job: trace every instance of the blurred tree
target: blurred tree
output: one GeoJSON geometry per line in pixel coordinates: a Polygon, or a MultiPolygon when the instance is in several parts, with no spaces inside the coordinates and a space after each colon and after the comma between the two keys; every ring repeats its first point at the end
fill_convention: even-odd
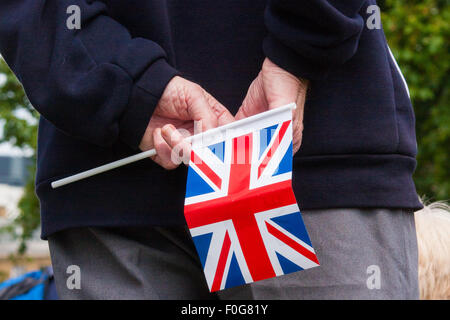
{"type": "Polygon", "coordinates": [[[20,148],[32,151],[33,165],[29,168],[30,172],[25,188],[23,196],[18,204],[20,214],[12,223],[1,230],[6,231],[15,238],[20,240],[20,244],[18,252],[20,254],[24,253],[26,249],[26,241],[32,237],[33,233],[39,226],[40,221],[39,210],[39,202],[34,191],[34,180],[36,168],[35,163],[35,158],[37,142],[37,122],[39,115],[33,108],[27,98],[21,85],[17,79],[9,69],[4,60],[0,58],[0,121],[3,126],[3,130],[0,136],[0,143],[7,142],[20,148]]]}
{"type": "MultiPolygon", "coordinates": [[[[450,148],[449,67],[450,61],[448,43],[450,36],[450,0],[379,0],[377,4],[381,6],[383,26],[390,45],[401,67],[409,86],[417,120],[417,133],[419,150],[418,163],[415,179],[419,195],[427,197],[431,200],[450,200],[450,169],[449,152],[450,148]]],[[[4,124],[3,133],[0,137],[0,142],[8,141],[16,146],[33,150],[35,156],[37,136],[37,123],[21,117],[24,111],[37,120],[39,115],[31,106],[24,93],[20,84],[8,68],[4,61],[0,61],[0,117],[4,124]]],[[[35,195],[33,179],[36,167],[31,167],[29,181],[26,186],[24,195],[19,204],[21,214],[7,230],[15,237],[21,240],[21,253],[25,250],[27,241],[39,224],[39,203],[35,195]]]]}

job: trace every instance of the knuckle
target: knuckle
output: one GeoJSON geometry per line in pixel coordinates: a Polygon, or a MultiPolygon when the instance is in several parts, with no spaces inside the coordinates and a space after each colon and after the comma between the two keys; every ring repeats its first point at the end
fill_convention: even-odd
{"type": "Polygon", "coordinates": [[[161,153],[161,152],[166,145],[167,144],[163,141],[160,140],[156,141],[155,140],[154,146],[157,151],[157,152],[161,153]]]}
{"type": "Polygon", "coordinates": [[[179,110],[183,110],[187,108],[187,104],[188,96],[186,88],[183,86],[184,87],[179,87],[177,88],[175,96],[173,98],[173,103],[175,107],[175,109],[179,110]]]}
{"type": "Polygon", "coordinates": [[[202,93],[197,90],[191,90],[188,95],[187,95],[185,100],[187,105],[186,106],[188,107],[198,103],[202,97],[202,93]]]}
{"type": "Polygon", "coordinates": [[[190,83],[190,89],[191,91],[196,93],[199,94],[204,92],[204,90],[199,84],[195,83],[191,82],[193,83],[190,83]]]}

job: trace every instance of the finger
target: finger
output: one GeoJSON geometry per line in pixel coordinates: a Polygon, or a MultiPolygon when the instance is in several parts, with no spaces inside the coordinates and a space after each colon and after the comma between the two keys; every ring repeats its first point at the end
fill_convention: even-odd
{"type": "Polygon", "coordinates": [[[154,147],[157,153],[157,155],[152,158],[154,161],[164,168],[168,170],[172,170],[178,167],[178,164],[171,161],[171,156],[172,150],[166,142],[162,136],[161,128],[158,128],[153,131],[153,139],[154,147]]]}
{"type": "Polygon", "coordinates": [[[293,120],[294,124],[300,124],[301,128],[303,125],[304,112],[305,102],[305,98],[306,92],[302,91],[299,91],[297,96],[296,103],[296,107],[293,111],[293,120]]]}
{"type": "Polygon", "coordinates": [[[213,108],[215,113],[216,113],[218,120],[218,125],[221,126],[225,125],[226,124],[231,123],[235,121],[235,117],[231,114],[227,108],[221,105],[215,105],[213,108]]]}
{"type": "Polygon", "coordinates": [[[296,109],[293,110],[293,153],[295,154],[300,148],[302,141],[303,126],[304,108],[306,91],[300,90],[297,97],[296,104],[296,109]]]}
{"type": "Polygon", "coordinates": [[[267,100],[269,105],[269,109],[274,109],[297,101],[299,91],[302,90],[304,85],[303,80],[283,69],[267,58],[263,64],[262,70],[267,100]]]}
{"type": "Polygon", "coordinates": [[[185,140],[185,138],[173,125],[169,124],[162,128],[162,136],[167,144],[171,149],[171,159],[172,163],[179,164],[182,162],[188,165],[189,163],[191,151],[191,144],[185,140]]]}
{"type": "Polygon", "coordinates": [[[292,103],[296,103],[298,98],[299,90],[299,83],[293,80],[291,81],[281,81],[275,85],[272,93],[268,94],[268,100],[269,110],[275,109],[286,105],[292,103]]]}
{"type": "Polygon", "coordinates": [[[235,120],[239,120],[243,119],[247,117],[245,114],[245,111],[240,108],[236,114],[235,116],[235,120]]]}
{"type": "Polygon", "coordinates": [[[204,95],[216,116],[218,121],[218,126],[221,126],[235,121],[235,117],[230,113],[228,109],[215,99],[212,95],[205,91],[204,90],[204,95]]]}
{"type": "Polygon", "coordinates": [[[292,121],[295,123],[304,121],[303,120],[303,116],[304,106],[296,102],[296,108],[292,110],[292,121]]]}
{"type": "Polygon", "coordinates": [[[293,154],[295,154],[300,148],[302,141],[303,127],[302,123],[298,122],[299,123],[293,123],[293,142],[292,140],[293,146],[293,154]]]}
{"type": "Polygon", "coordinates": [[[306,99],[307,89],[307,82],[301,82],[298,90],[296,100],[296,104],[297,108],[294,111],[294,116],[293,118],[297,121],[303,121],[304,107],[306,99]]]}
{"type": "Polygon", "coordinates": [[[205,96],[201,87],[196,85],[190,92],[190,98],[188,102],[188,113],[191,119],[195,122],[200,122],[200,127],[202,131],[205,131],[217,127],[218,121],[217,117],[211,108],[205,96]]]}
{"type": "Polygon", "coordinates": [[[261,81],[260,74],[251,84],[240,108],[235,116],[235,119],[238,120],[249,117],[254,115],[268,110],[268,105],[267,101],[261,81]]]}

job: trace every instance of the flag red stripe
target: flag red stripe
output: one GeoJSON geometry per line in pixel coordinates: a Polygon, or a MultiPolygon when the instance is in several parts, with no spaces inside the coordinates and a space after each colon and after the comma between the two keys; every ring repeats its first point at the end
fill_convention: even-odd
{"type": "Polygon", "coordinates": [[[243,215],[249,215],[253,216],[256,213],[289,205],[296,204],[295,196],[291,187],[291,180],[287,180],[250,190],[243,190],[238,196],[232,195],[187,205],[184,208],[185,217],[188,224],[189,228],[194,228],[205,225],[219,222],[231,219],[236,220],[241,219],[243,215]]]}
{"type": "MultiPolygon", "coordinates": [[[[253,148],[253,135],[251,134],[233,139],[232,158],[234,161],[230,165],[229,194],[227,198],[230,203],[225,207],[220,208],[216,206],[214,212],[215,217],[223,213],[229,216],[233,215],[233,224],[237,234],[241,248],[252,278],[255,281],[275,276],[275,274],[269,258],[254,215],[252,211],[255,207],[253,202],[266,202],[260,200],[261,192],[258,197],[249,190],[250,181],[251,163],[253,148]]],[[[264,203],[265,207],[268,203],[264,203]]]]}
{"type": "Polygon", "coordinates": [[[221,188],[222,180],[202,159],[193,151],[191,153],[191,162],[193,162],[198,168],[201,171],[220,189],[221,188]]]}
{"type": "Polygon", "coordinates": [[[315,254],[304,247],[297,242],[292,239],[268,223],[266,221],[266,224],[268,232],[280,240],[288,245],[296,251],[298,252],[310,260],[315,262],[315,263],[319,264],[319,262],[315,254]]]}
{"type": "Polygon", "coordinates": [[[274,137],[274,141],[271,147],[266,155],[264,159],[261,163],[258,169],[258,178],[259,178],[264,170],[267,166],[272,157],[279,145],[284,136],[291,121],[287,121],[283,123],[277,136],[274,137]]]}
{"type": "Polygon", "coordinates": [[[229,252],[231,245],[231,241],[229,237],[228,232],[226,232],[223,244],[221,253],[220,254],[218,264],[216,269],[216,273],[214,279],[211,289],[211,293],[212,292],[220,290],[220,288],[222,281],[226,264],[229,252]]]}

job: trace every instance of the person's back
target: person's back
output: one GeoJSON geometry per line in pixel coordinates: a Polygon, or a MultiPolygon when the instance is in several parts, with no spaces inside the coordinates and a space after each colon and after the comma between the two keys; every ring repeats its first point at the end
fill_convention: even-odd
{"type": "Polygon", "coordinates": [[[37,190],[41,205],[43,239],[63,230],[79,227],[165,226],[184,225],[183,212],[185,168],[167,171],[149,159],[54,190],[50,186],[51,181],[136,153],[147,125],[168,81],[177,74],[199,84],[234,114],[238,114],[252,80],[257,77],[266,58],[298,78],[310,80],[304,111],[302,146],[294,157],[293,184],[301,211],[346,208],[390,208],[410,211],[420,208],[412,177],[415,166],[416,147],[413,112],[406,84],[386,42],[382,28],[367,28],[366,21],[374,12],[368,9],[376,1],[300,1],[226,0],[217,2],[204,0],[92,1],[29,1],[17,2],[7,1],[0,5],[0,50],[22,83],[32,103],[42,114],[39,131],[37,190]],[[80,6],[81,29],[67,29],[67,8],[74,4],[80,6]]]}

